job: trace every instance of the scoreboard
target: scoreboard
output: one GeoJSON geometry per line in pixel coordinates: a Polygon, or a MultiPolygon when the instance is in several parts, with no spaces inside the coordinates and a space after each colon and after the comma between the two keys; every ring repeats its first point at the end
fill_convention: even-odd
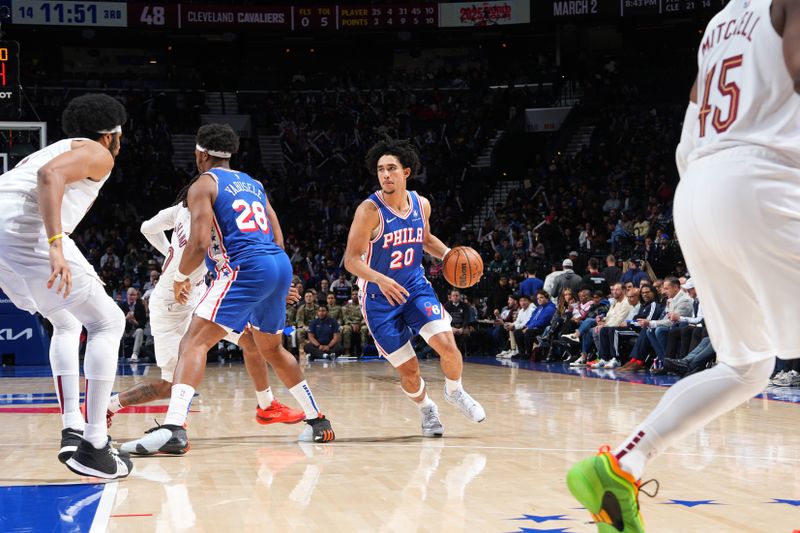
{"type": "Polygon", "coordinates": [[[421,27],[434,28],[438,26],[438,7],[434,4],[400,4],[396,5],[387,5],[347,7],[340,7],[340,28],[352,28],[356,27],[369,28],[408,28],[421,27]]]}
{"type": "MultiPolygon", "coordinates": [[[[272,6],[260,4],[243,5],[186,4],[163,2],[113,2],[58,0],[0,0],[0,5],[9,5],[12,17],[12,24],[111,27],[143,27],[173,29],[271,29],[288,31],[374,29],[437,28],[439,19],[437,4],[415,3],[383,5],[296,5],[272,6]]],[[[510,0],[511,4],[529,0],[510,0]]]]}
{"type": "Polygon", "coordinates": [[[7,7],[11,15],[11,24],[94,27],[140,27],[172,29],[271,30],[296,32],[313,31],[346,31],[364,29],[426,29],[448,27],[476,27],[509,24],[533,24],[541,27],[560,22],[606,20],[644,16],[684,15],[716,11],[725,6],[728,0],[487,0],[452,2],[369,4],[316,4],[299,0],[293,5],[271,5],[259,2],[246,5],[231,5],[175,2],[154,0],[113,1],[77,0],[0,0],[0,8],[7,7]]]}
{"type": "Polygon", "coordinates": [[[532,0],[534,22],[557,19],[585,19],[583,20],[625,18],[651,15],[684,15],[703,12],[718,11],[726,5],[729,0],[532,0]]]}

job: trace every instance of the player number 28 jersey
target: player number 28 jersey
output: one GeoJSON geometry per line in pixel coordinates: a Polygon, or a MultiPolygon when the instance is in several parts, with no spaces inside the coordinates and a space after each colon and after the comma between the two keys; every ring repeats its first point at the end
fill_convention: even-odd
{"type": "Polygon", "coordinates": [[[267,213],[268,200],[263,186],[246,173],[234,170],[221,168],[212,168],[207,173],[212,176],[217,183],[218,193],[213,207],[214,213],[211,242],[206,261],[209,271],[219,272],[237,267],[243,259],[255,257],[283,253],[282,249],[275,243],[274,236],[267,213]]]}
{"type": "MultiPolygon", "coordinates": [[[[408,191],[409,209],[405,214],[398,213],[388,206],[384,200],[381,191],[377,191],[367,198],[378,208],[380,221],[378,234],[370,243],[365,261],[370,268],[395,280],[410,292],[415,289],[428,284],[421,261],[422,260],[425,229],[424,213],[419,195],[413,191],[408,191]]],[[[380,294],[380,288],[374,283],[369,283],[359,280],[359,288],[369,294],[380,294]]]]}

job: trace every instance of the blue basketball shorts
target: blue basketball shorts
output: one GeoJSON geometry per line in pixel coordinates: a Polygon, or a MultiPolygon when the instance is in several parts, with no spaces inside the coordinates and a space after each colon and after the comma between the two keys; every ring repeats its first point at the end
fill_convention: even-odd
{"type": "Polygon", "coordinates": [[[450,330],[450,319],[431,286],[427,284],[411,292],[404,304],[392,306],[383,294],[362,293],[362,312],[371,334],[381,354],[387,358],[405,346],[416,334],[421,334],[426,341],[435,334],[450,330]]]}
{"type": "Polygon", "coordinates": [[[284,253],[270,255],[265,255],[243,260],[236,268],[220,270],[194,311],[195,315],[213,322],[232,331],[243,332],[248,323],[265,333],[274,334],[281,333],[285,326],[286,299],[292,278],[292,268],[288,256],[284,253]]]}

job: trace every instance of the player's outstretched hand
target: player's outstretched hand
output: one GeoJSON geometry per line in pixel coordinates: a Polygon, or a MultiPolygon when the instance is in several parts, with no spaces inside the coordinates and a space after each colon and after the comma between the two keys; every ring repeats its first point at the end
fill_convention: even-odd
{"type": "Polygon", "coordinates": [[[62,294],[65,299],[69,296],[72,286],[71,271],[64,257],[62,249],[60,245],[52,245],[49,250],[49,257],[51,268],[51,275],[47,283],[48,289],[52,288],[57,278],[61,278],[56,290],[57,294],[62,294]]]}
{"type": "Polygon", "coordinates": [[[175,281],[173,285],[173,291],[175,299],[178,303],[183,304],[188,303],[189,296],[191,291],[191,283],[189,279],[187,279],[181,282],[175,281]]]}
{"type": "Polygon", "coordinates": [[[409,294],[405,288],[394,280],[386,276],[382,276],[377,282],[378,285],[381,291],[392,306],[405,303],[406,302],[406,298],[409,294]]]}

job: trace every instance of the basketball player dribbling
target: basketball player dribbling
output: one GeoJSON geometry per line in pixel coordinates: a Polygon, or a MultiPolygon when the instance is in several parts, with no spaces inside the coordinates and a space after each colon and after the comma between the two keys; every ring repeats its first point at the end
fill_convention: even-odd
{"type": "MultiPolygon", "coordinates": [[[[112,416],[122,408],[170,397],[173,377],[178,357],[180,340],[187,330],[192,317],[192,311],[206,290],[204,279],[207,270],[204,264],[190,274],[190,282],[193,288],[186,304],[176,303],[172,289],[177,268],[190,235],[191,217],[186,202],[186,186],[178,195],[177,204],[160,211],[153,217],[142,224],[141,231],[150,243],[165,256],[162,273],[150,297],[149,307],[156,362],[161,371],[161,379],[142,382],[127,390],[113,396],[109,404],[108,423],[110,428],[112,416]],[[163,232],[170,230],[172,234],[169,241],[163,232]]],[[[231,333],[225,339],[242,347],[246,368],[256,386],[257,405],[255,418],[260,424],[283,423],[298,423],[306,417],[302,411],[292,409],[274,399],[269,383],[266,363],[254,345],[251,334],[239,335],[231,333]]],[[[282,234],[276,219],[271,221],[277,244],[282,247],[282,234]]],[[[299,293],[292,287],[288,299],[294,301],[299,300],[299,293]]]]}
{"type": "Polygon", "coordinates": [[[686,262],[703,305],[711,340],[720,362],[712,368],[683,379],[669,389],[652,413],[616,448],[603,447],[597,456],[580,461],[569,471],[567,480],[570,491],[593,515],[601,532],[619,531],[638,532],[645,530],[637,501],[645,464],[682,438],[764,390],[774,367],[775,356],[787,359],[800,358],[800,330],[793,315],[777,302],[800,300],[800,240],[800,95],[800,4],[799,0],[732,0],[709,22],[698,52],[698,77],[692,92],[676,157],[681,178],[674,200],[675,225],[686,262]]]}
{"type": "Polygon", "coordinates": [[[173,291],[176,302],[186,305],[192,293],[194,276],[202,266],[204,255],[209,270],[215,273],[215,278],[196,307],[188,330],[181,341],[178,360],[174,375],[169,408],[163,424],[140,439],[123,444],[121,448],[138,454],[183,453],[190,447],[184,426],[195,389],[203,379],[207,350],[232,332],[241,333],[248,329],[260,354],[267,359],[303,409],[307,425],[299,437],[300,441],[327,442],[335,439],[330,423],[321,413],[297,363],[281,344],[285,320],[285,303],[292,278],[291,264],[287,255],[275,242],[276,217],[268,201],[263,186],[245,173],[230,169],[230,157],[238,150],[239,138],[228,125],[208,124],[198,130],[195,157],[200,176],[188,187],[187,202],[191,217],[191,231],[174,277],[173,291]]]}
{"type": "Polygon", "coordinates": [[[485,410],[463,388],[461,381],[463,368],[462,356],[456,344],[449,319],[425,275],[421,262],[424,251],[441,260],[450,249],[429,231],[430,203],[415,192],[406,190],[407,181],[420,169],[419,155],[408,141],[389,140],[378,143],[369,150],[366,160],[368,170],[377,174],[380,190],[374,193],[357,208],[350,230],[344,259],[347,270],[358,277],[362,312],[371,334],[380,352],[399,372],[403,392],[414,402],[420,411],[422,432],[425,437],[441,437],[445,432],[438,415],[438,407],[428,395],[411,340],[418,333],[440,356],[441,365],[445,378],[445,399],[461,411],[472,422],[482,422],[485,418],[485,410]]]}
{"type": "Polygon", "coordinates": [[[133,468],[129,457],[114,450],[106,433],[106,411],[116,374],[118,347],[124,330],[125,318],[120,309],[106,293],[95,271],[69,237],[91,206],[110,174],[120,149],[121,127],[126,121],[126,110],[116,99],[104,94],[88,94],[71,100],[62,114],[62,128],[68,137],[26,157],[15,168],[0,176],[0,287],[20,309],[42,314],[54,325],[49,354],[63,425],[59,460],[76,474],[111,479],[126,477],[133,468]],[[88,333],[84,364],[86,383],[86,419],[80,414],[79,341],[83,325],[88,333]]]}

